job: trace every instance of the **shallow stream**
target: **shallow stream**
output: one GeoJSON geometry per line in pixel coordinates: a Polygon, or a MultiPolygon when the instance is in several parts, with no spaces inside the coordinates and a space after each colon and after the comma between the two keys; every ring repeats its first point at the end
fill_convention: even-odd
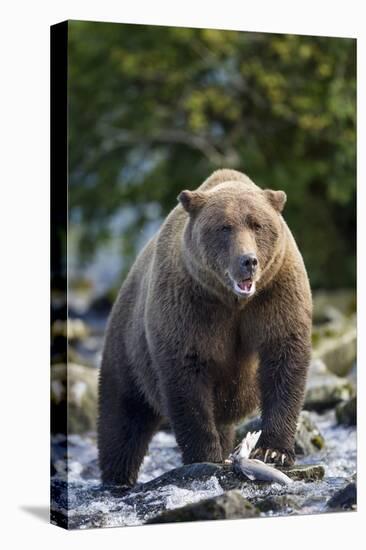
{"type": "MultiPolygon", "coordinates": [[[[203,481],[187,482],[186,487],[178,487],[172,484],[150,491],[133,490],[121,496],[101,487],[98,467],[95,434],[91,433],[84,436],[71,435],[68,439],[68,468],[65,472],[66,439],[61,435],[53,437],[53,451],[57,459],[54,463],[54,474],[52,478],[53,492],[52,511],[68,516],[70,528],[106,527],[140,525],[163,510],[176,508],[224,493],[216,477],[203,481]],[[66,490],[66,480],[68,480],[68,490],[66,490]]],[[[284,487],[277,484],[260,484],[248,482],[240,490],[243,496],[254,503],[261,498],[286,494],[288,505],[276,512],[265,512],[260,515],[284,515],[320,513],[328,511],[327,502],[334,493],[349,482],[356,471],[356,430],[352,427],[341,427],[336,424],[334,411],[323,414],[310,413],[326,440],[325,450],[297,461],[301,463],[322,463],[325,467],[325,478],[321,481],[309,482],[297,481],[289,486],[284,487]]],[[[179,451],[174,437],[171,433],[160,431],[153,438],[141,469],[138,482],[144,483],[159,476],[165,472],[182,465],[179,451]]]]}

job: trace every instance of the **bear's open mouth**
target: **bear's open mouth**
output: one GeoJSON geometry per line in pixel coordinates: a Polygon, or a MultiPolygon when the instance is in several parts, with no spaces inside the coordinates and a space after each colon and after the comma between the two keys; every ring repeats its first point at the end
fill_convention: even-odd
{"type": "Polygon", "coordinates": [[[255,293],[256,289],[256,284],[253,278],[249,278],[243,279],[239,281],[235,280],[233,276],[232,276],[229,271],[227,273],[231,282],[234,292],[238,295],[243,297],[247,297],[251,296],[255,293]]]}
{"type": "Polygon", "coordinates": [[[240,289],[241,290],[247,293],[248,293],[251,291],[253,284],[253,282],[251,278],[249,278],[238,282],[237,283],[237,284],[240,289]]]}

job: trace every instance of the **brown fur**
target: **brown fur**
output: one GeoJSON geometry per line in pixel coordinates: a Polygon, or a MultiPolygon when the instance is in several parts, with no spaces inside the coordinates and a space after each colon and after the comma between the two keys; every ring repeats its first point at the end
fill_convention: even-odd
{"type": "Polygon", "coordinates": [[[294,461],[294,436],[298,415],[301,408],[310,353],[311,313],[311,294],[303,261],[292,236],[280,213],[287,198],[282,191],[261,190],[244,174],[231,170],[218,170],[194,192],[184,190],[179,197],[180,203],[168,216],[161,228],[139,255],[121,289],[111,314],[106,335],[100,379],[99,458],[104,481],[132,485],[135,481],[149,442],[163,417],[169,418],[185,463],[204,461],[219,462],[226,458],[232,449],[235,423],[260,405],[262,413],[262,434],[255,454],[263,458],[267,449],[279,451],[271,460],[278,462],[283,453],[287,464],[294,461]],[[251,297],[240,297],[233,291],[233,281],[243,278],[242,256],[250,252],[259,260],[255,275],[256,291],[251,297]]]}

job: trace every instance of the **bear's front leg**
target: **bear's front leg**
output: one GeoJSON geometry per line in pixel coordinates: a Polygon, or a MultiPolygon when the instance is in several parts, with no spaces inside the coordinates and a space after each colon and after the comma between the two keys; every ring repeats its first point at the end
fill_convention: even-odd
{"type": "Polygon", "coordinates": [[[170,376],[164,383],[164,393],[169,417],[179,446],[181,450],[184,464],[189,464],[197,462],[222,462],[223,458],[220,438],[215,424],[212,386],[206,375],[206,364],[198,360],[195,355],[184,358],[182,369],[179,369],[180,375],[178,381],[175,376],[170,376]]]}
{"type": "Polygon", "coordinates": [[[255,449],[250,457],[281,465],[289,466],[295,462],[294,441],[298,418],[303,403],[307,373],[310,360],[310,340],[308,336],[293,334],[281,341],[272,341],[261,348],[260,353],[259,381],[261,394],[262,432],[255,449]]]}

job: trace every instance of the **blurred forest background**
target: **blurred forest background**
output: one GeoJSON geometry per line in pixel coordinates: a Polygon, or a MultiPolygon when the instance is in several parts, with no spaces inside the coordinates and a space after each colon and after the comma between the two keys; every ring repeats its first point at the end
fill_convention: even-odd
{"type": "Polygon", "coordinates": [[[215,168],[228,167],[244,171],[261,187],[286,190],[288,200],[284,215],[302,251],[313,288],[349,288],[355,286],[356,210],[356,41],[352,39],[288,35],[73,21],[69,23],[69,178],[71,284],[83,284],[80,280],[104,280],[104,289],[118,287],[136,254],[175,204],[178,193],[185,188],[195,189],[215,168]]]}

